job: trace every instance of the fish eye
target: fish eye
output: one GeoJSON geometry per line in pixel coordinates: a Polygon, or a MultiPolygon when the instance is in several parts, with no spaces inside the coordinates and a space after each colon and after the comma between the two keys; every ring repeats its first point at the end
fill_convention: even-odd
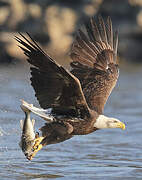
{"type": "Polygon", "coordinates": [[[25,156],[28,156],[28,153],[25,153],[25,156]]]}

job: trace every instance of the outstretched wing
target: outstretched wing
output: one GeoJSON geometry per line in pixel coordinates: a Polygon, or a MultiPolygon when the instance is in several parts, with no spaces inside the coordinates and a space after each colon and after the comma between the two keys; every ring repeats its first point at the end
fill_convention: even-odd
{"type": "Polygon", "coordinates": [[[110,17],[108,16],[106,26],[101,16],[98,19],[98,27],[93,17],[88,25],[87,23],[86,27],[88,38],[80,29],[77,35],[75,41],[72,46],[71,55],[73,62],[70,64],[72,68],[71,73],[73,74],[80,80],[83,91],[84,94],[89,107],[95,110],[100,114],[103,112],[104,106],[112,90],[116,84],[118,77],[118,73],[117,56],[118,36],[116,31],[113,35],[112,24],[110,17]]]}
{"type": "Polygon", "coordinates": [[[69,72],[65,70],[62,66],[59,65],[44,52],[31,37],[28,33],[28,35],[30,39],[29,41],[24,35],[20,34],[22,36],[23,40],[16,36],[16,40],[23,46],[19,46],[24,52],[24,54],[28,57],[27,61],[34,67],[31,67],[31,83],[35,91],[35,95],[37,98],[41,107],[45,109],[52,108],[52,113],[54,113],[60,115],[69,115],[84,118],[90,116],[87,104],[84,96],[82,90],[79,80],[73,75],[69,72]]]}

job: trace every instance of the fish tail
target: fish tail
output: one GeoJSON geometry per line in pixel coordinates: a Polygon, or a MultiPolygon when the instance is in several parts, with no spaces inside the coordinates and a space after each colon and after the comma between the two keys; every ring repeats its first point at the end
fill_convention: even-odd
{"type": "Polygon", "coordinates": [[[23,100],[21,100],[22,104],[21,103],[21,108],[25,110],[26,111],[32,112],[33,113],[45,119],[46,121],[51,122],[54,120],[52,116],[48,114],[45,113],[48,113],[48,110],[45,110],[41,108],[34,107],[33,104],[30,104],[23,100]]]}

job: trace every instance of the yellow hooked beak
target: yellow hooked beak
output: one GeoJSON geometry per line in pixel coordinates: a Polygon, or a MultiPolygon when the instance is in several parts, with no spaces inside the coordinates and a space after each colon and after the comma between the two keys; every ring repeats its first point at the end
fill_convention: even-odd
{"type": "Polygon", "coordinates": [[[121,122],[118,122],[117,124],[117,128],[122,128],[120,129],[125,130],[125,124],[121,122]]]}

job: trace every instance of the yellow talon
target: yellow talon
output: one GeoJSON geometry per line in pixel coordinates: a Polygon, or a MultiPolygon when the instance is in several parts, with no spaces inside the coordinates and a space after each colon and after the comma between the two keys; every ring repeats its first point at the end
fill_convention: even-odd
{"type": "Polygon", "coordinates": [[[33,150],[35,151],[30,155],[31,156],[27,158],[30,160],[32,160],[32,159],[41,148],[42,150],[43,145],[41,144],[40,144],[36,147],[37,148],[33,150]]]}
{"type": "Polygon", "coordinates": [[[44,138],[45,137],[39,137],[34,140],[35,142],[34,147],[33,145],[33,150],[36,150],[40,144],[41,142],[44,138]]]}
{"type": "Polygon", "coordinates": [[[45,138],[43,137],[37,137],[37,139],[36,137],[34,141],[35,143],[33,147],[32,146],[33,152],[28,158],[29,160],[33,160],[32,159],[36,154],[43,146],[41,143],[40,145],[41,141],[45,138]]]}

